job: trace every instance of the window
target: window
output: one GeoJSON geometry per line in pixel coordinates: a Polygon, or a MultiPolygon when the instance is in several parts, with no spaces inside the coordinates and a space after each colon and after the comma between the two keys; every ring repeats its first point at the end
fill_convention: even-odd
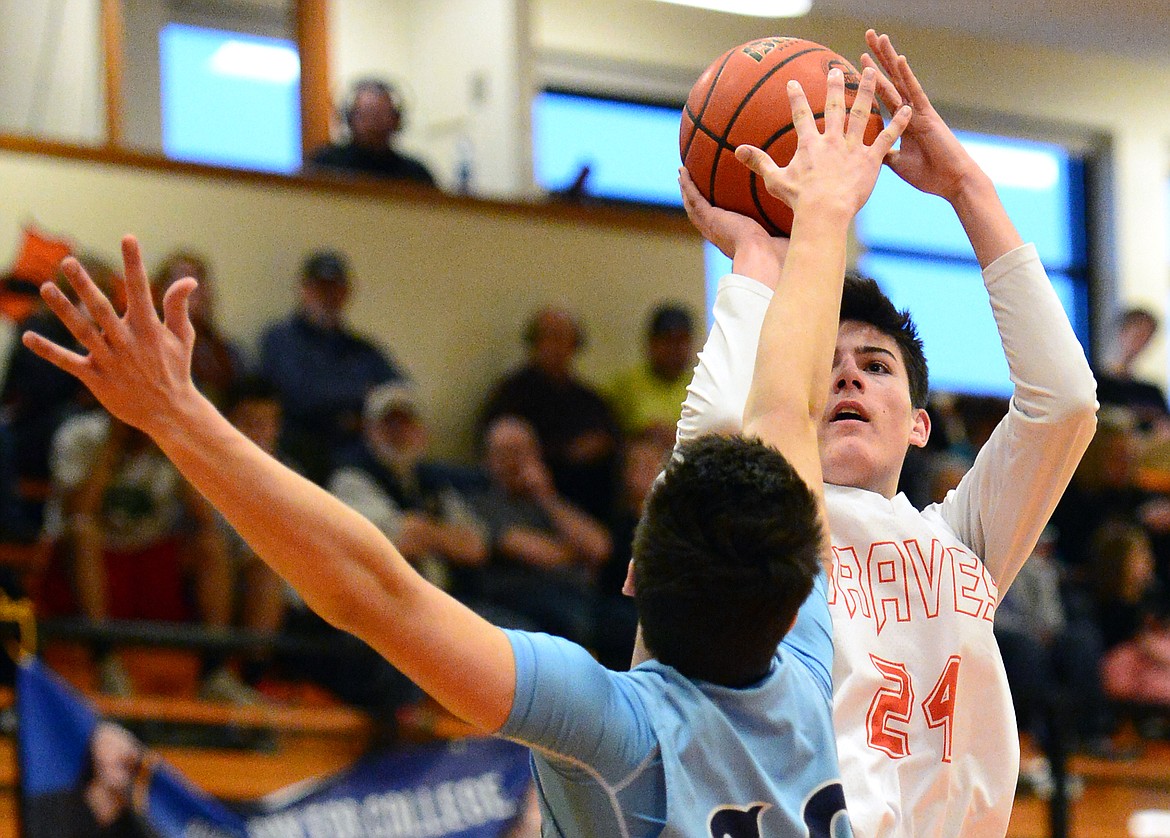
{"type": "Polygon", "coordinates": [[[288,40],[172,23],[159,30],[163,152],[172,159],[284,173],[294,172],[301,167],[301,141],[299,88],[300,66],[295,44],[288,40]]]}
{"type": "MultiPolygon", "coordinates": [[[[930,368],[932,389],[981,395],[1011,395],[1011,383],[978,265],[966,236],[952,209],[940,198],[916,191],[888,170],[883,170],[870,200],[857,217],[856,233],[864,251],[857,267],[876,279],[897,306],[911,310],[923,338],[930,368]]],[[[1033,242],[1082,345],[1089,347],[1089,294],[1087,272],[1084,178],[1085,161],[1058,145],[957,131],[961,141],[992,178],[1006,208],[1025,240],[1033,242]]]]}
{"type": "Polygon", "coordinates": [[[536,98],[533,105],[534,161],[537,184],[551,192],[563,191],[573,184],[585,165],[590,169],[584,190],[584,195],[606,199],[682,207],[677,182],[679,159],[679,124],[681,107],[612,100],[557,92],[542,92],[536,98]]]}
{"type": "MultiPolygon", "coordinates": [[[[582,195],[602,199],[682,208],[677,180],[681,102],[677,106],[617,100],[553,91],[540,92],[533,103],[534,162],[537,184],[554,193],[572,187],[586,165],[590,168],[582,195]]],[[[705,271],[709,314],[719,278],[730,270],[730,261],[709,243],[705,245],[705,271]]]]}
{"type": "MultiPolygon", "coordinates": [[[[933,389],[980,395],[1009,395],[1010,379],[977,262],[957,217],[941,198],[919,193],[887,169],[882,171],[871,199],[857,217],[856,232],[863,249],[858,268],[876,279],[897,306],[911,310],[925,343],[933,389]]],[[[536,97],[533,108],[535,170],[539,185],[553,192],[569,189],[586,165],[590,170],[582,194],[594,198],[681,207],[677,186],[679,106],[633,102],[548,90],[536,97]]],[[[1086,248],[1085,159],[1055,144],[958,131],[961,140],[995,182],[1006,209],[1026,240],[1035,243],[1045,268],[1083,346],[1089,347],[1089,292],[1086,248]]],[[[713,303],[717,280],[730,269],[730,261],[709,244],[706,253],[708,313],[713,303]]]]}

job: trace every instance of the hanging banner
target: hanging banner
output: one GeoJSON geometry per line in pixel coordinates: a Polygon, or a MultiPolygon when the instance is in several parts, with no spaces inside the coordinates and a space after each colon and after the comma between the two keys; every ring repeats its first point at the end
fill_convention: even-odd
{"type": "Polygon", "coordinates": [[[365,757],[343,772],[310,784],[301,784],[253,803],[228,805],[202,792],[116,724],[100,719],[85,699],[34,658],[26,658],[17,670],[18,754],[20,763],[24,838],[318,838],[503,838],[519,819],[531,780],[526,749],[502,740],[473,738],[384,751],[365,757]]]}

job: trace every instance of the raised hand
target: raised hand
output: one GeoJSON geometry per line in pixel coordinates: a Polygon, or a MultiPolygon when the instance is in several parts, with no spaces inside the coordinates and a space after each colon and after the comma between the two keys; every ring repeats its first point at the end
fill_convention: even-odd
{"type": "Polygon", "coordinates": [[[188,314],[188,301],[197,284],[193,278],[183,279],[171,286],[163,299],[164,319],[160,320],[154,307],[139,245],[131,235],[122,240],[127,299],[126,311],[121,317],[75,259],[67,259],[61,267],[80,302],[75,306],[53,282],[41,286],[42,298],[88,354],[81,355],[30,331],[23,334],[23,343],[37,355],[78,378],[115,417],[150,434],[165,421],[168,409],[179,409],[185,399],[198,396],[190,376],[190,365],[195,336],[188,314]]]}
{"type": "Polygon", "coordinates": [[[878,72],[877,96],[892,114],[905,102],[913,107],[913,115],[901,138],[900,148],[888,154],[887,163],[902,178],[915,188],[953,201],[962,190],[965,177],[979,170],[977,165],[932,105],[904,55],[897,54],[888,35],[870,29],[866,33],[867,44],[877,60],[867,54],[860,56],[863,68],[877,72],[879,61],[884,74],[878,72]]]}
{"type": "Polygon", "coordinates": [[[767,241],[771,238],[761,225],[749,217],[714,206],[698,191],[686,167],[679,167],[679,182],[684,208],[690,220],[703,237],[714,245],[727,257],[734,259],[738,250],[751,241],[767,241]]]}
{"type": "Polygon", "coordinates": [[[699,232],[725,255],[733,260],[733,271],[757,280],[774,289],[787,253],[789,239],[784,237],[772,237],[755,221],[749,217],[713,206],[701,194],[685,168],[679,168],[679,183],[687,216],[699,232]]]}
{"type": "Polygon", "coordinates": [[[872,191],[882,162],[912,118],[909,104],[898,107],[887,125],[870,146],[864,143],[864,134],[875,93],[878,73],[872,68],[865,69],[853,106],[846,120],[843,73],[835,67],[828,75],[824,133],[820,132],[801,86],[794,80],[788,83],[788,92],[798,143],[796,154],[787,166],[781,168],[764,152],[752,146],[739,146],[735,156],[761,177],[768,192],[787,203],[797,215],[805,204],[825,212],[839,210],[851,216],[862,207],[872,191]]]}

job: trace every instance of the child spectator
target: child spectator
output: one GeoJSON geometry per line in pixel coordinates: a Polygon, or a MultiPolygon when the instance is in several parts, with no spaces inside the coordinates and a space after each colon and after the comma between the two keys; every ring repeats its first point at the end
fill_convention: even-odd
{"type": "Polygon", "coordinates": [[[657,305],[648,318],[642,363],[618,374],[610,383],[608,396],[622,430],[627,438],[653,433],[667,447],[674,444],[675,428],[696,359],[693,319],[688,309],[674,302],[657,305]]]}
{"type": "MultiPolygon", "coordinates": [[[[209,628],[223,629],[230,625],[233,586],[227,548],[212,507],[181,478],[177,470],[146,436],[100,410],[93,410],[67,419],[54,437],[52,455],[53,498],[51,512],[46,514],[46,531],[70,566],[71,590],[46,588],[50,609],[63,610],[73,605],[87,618],[99,623],[109,619],[181,621],[197,619],[209,628]]],[[[209,655],[203,660],[201,692],[206,699],[252,704],[258,699],[223,664],[221,656],[209,655]]],[[[134,687],[118,655],[109,643],[99,641],[93,645],[99,672],[99,688],[108,694],[129,695],[134,687]]]]}

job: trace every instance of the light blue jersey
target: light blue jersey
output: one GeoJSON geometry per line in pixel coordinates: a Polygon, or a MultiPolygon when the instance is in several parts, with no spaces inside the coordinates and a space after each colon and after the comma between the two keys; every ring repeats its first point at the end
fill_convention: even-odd
{"type": "Polygon", "coordinates": [[[652,660],[625,674],[604,669],[580,646],[547,635],[508,631],[517,666],[516,694],[510,716],[499,734],[530,745],[545,835],[572,838],[683,836],[690,838],[845,838],[852,835],[845,812],[831,714],[832,640],[823,573],[777,651],[769,674],[757,684],[739,690],[687,679],[670,667],[652,660]]]}

